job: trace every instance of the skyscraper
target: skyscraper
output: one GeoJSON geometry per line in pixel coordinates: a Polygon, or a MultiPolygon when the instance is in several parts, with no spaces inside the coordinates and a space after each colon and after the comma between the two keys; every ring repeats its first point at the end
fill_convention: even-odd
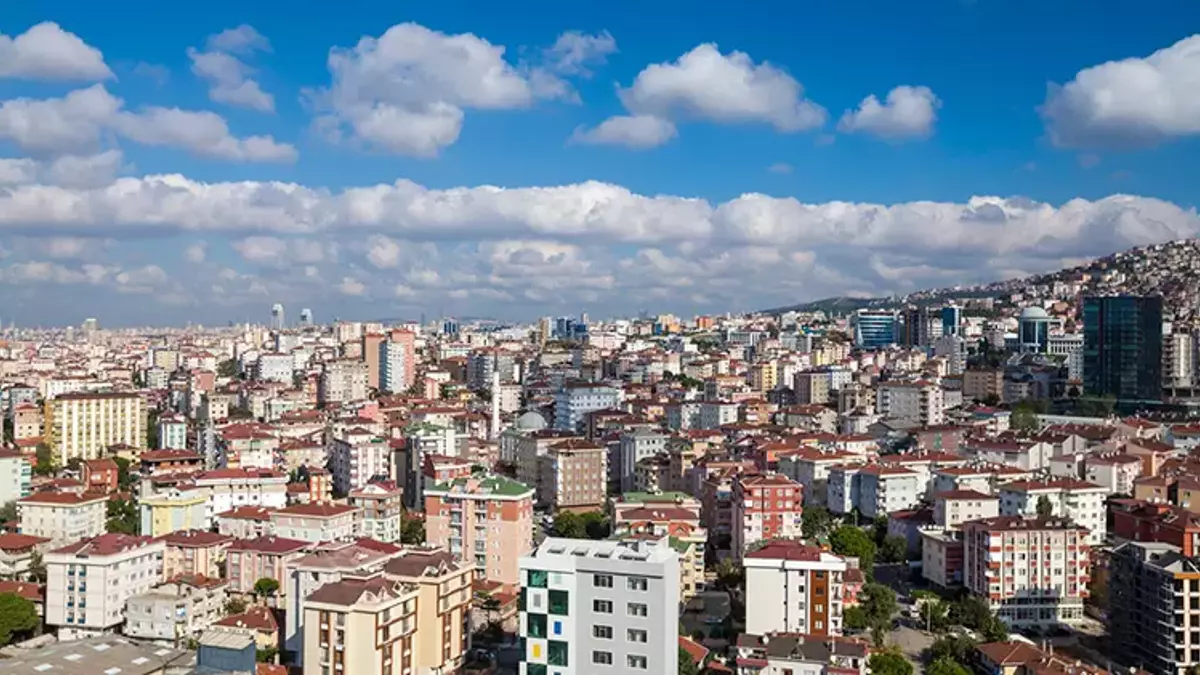
{"type": "Polygon", "coordinates": [[[856,312],[852,320],[854,332],[855,344],[860,347],[869,349],[886,347],[895,344],[897,340],[897,317],[894,311],[861,309],[856,312]]]}
{"type": "Polygon", "coordinates": [[[275,303],[271,310],[271,327],[275,330],[282,330],[285,326],[285,317],[283,304],[279,303],[275,303]]]}
{"type": "Polygon", "coordinates": [[[1085,393],[1091,396],[1109,396],[1128,401],[1160,401],[1162,394],[1162,297],[1133,296],[1085,297],[1083,309],[1084,338],[1083,357],[1083,373],[1085,393]]]}
{"type": "Polygon", "coordinates": [[[312,310],[308,308],[301,309],[299,321],[301,326],[306,327],[313,325],[313,317],[312,310]]]}
{"type": "Polygon", "coordinates": [[[951,305],[942,308],[941,312],[942,324],[942,332],[943,336],[959,336],[961,328],[962,311],[960,307],[951,305]]]}

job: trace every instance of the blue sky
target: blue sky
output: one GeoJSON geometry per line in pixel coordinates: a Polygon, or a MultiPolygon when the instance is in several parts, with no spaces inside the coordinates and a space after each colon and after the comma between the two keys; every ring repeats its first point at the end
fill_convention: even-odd
{"type": "Polygon", "coordinates": [[[1200,38],[1186,42],[1200,19],[1196,3],[1032,2],[973,1],[756,3],[735,7],[696,2],[520,3],[386,3],[349,0],[311,12],[272,2],[211,2],[193,7],[124,1],[119,12],[92,2],[12,1],[0,19],[0,159],[4,259],[0,264],[0,319],[63,325],[95,314],[108,324],[264,319],[272,302],[312,306],[319,318],[468,314],[520,319],[565,312],[609,314],[746,310],[839,293],[883,293],[1039,271],[1128,246],[1194,234],[1200,105],[1200,38]]]}

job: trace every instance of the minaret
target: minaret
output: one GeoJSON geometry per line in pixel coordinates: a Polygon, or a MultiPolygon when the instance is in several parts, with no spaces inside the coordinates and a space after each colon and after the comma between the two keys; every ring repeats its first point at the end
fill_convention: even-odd
{"type": "Polygon", "coordinates": [[[500,431],[499,427],[500,423],[500,404],[499,400],[500,376],[498,369],[493,369],[491,387],[491,421],[490,436],[493,441],[498,440],[500,431]]]}

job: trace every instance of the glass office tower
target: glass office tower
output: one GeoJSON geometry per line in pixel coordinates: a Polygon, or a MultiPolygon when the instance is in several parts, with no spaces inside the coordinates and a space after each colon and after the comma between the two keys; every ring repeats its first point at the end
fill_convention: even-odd
{"type": "Polygon", "coordinates": [[[1083,316],[1084,331],[1083,372],[1085,393],[1090,396],[1112,396],[1124,401],[1160,401],[1162,396],[1162,298],[1133,296],[1084,297],[1083,316]]]}

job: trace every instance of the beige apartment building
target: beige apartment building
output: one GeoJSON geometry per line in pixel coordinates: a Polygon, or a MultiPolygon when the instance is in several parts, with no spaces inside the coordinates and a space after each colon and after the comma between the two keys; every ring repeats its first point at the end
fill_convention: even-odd
{"type": "Polygon", "coordinates": [[[130,597],[126,605],[126,622],[122,630],[124,635],[133,638],[168,642],[197,637],[224,616],[227,597],[227,583],[224,579],[195,576],[183,576],[157,586],[148,592],[130,597]]]}
{"type": "Polygon", "coordinates": [[[421,594],[417,586],[378,573],[367,577],[349,578],[323,586],[304,600],[304,674],[309,675],[325,675],[333,673],[352,673],[356,675],[413,675],[419,672],[434,672],[413,669],[420,654],[417,632],[418,600],[421,594]]]}
{"type": "Polygon", "coordinates": [[[110,631],[125,621],[126,604],[129,598],[146,593],[162,581],[162,570],[165,545],[149,537],[110,533],[73,543],[47,553],[44,558],[47,574],[45,623],[58,628],[60,639],[75,639],[110,631]]]}
{"type": "Polygon", "coordinates": [[[417,586],[419,590],[417,613],[417,634],[414,646],[414,673],[452,673],[461,668],[470,649],[471,628],[469,624],[472,598],[473,565],[467,562],[459,562],[445,549],[406,549],[403,554],[387,562],[383,569],[388,578],[417,586]]]}
{"type": "Polygon", "coordinates": [[[388,543],[400,541],[401,532],[401,519],[403,492],[393,481],[376,480],[370,482],[360,489],[351,491],[348,496],[349,505],[361,508],[361,536],[388,543]]]}
{"type": "Polygon", "coordinates": [[[42,492],[17,500],[18,533],[50,539],[53,545],[66,544],[105,533],[108,495],[85,494],[81,495],[71,492],[42,492]]]}
{"type": "Polygon", "coordinates": [[[558,509],[581,510],[592,510],[601,508],[607,499],[607,453],[605,448],[589,441],[578,439],[571,439],[552,445],[544,456],[539,458],[538,502],[558,509]]]}
{"type": "Polygon", "coordinates": [[[359,536],[361,521],[361,510],[353,506],[329,503],[312,503],[308,504],[298,504],[274,511],[270,515],[273,533],[282,537],[316,543],[330,541],[350,540],[359,536]]]}
{"type": "Polygon", "coordinates": [[[171,579],[180,575],[202,576],[213,578],[219,577],[219,564],[225,560],[227,550],[234,541],[233,537],[203,530],[183,530],[167,534],[159,539],[165,544],[163,571],[164,578],[171,579]]]}
{"type": "Polygon", "coordinates": [[[109,447],[115,445],[126,445],[139,450],[146,448],[147,426],[145,403],[139,393],[109,393],[74,393],[61,395],[46,401],[44,407],[45,414],[44,431],[45,441],[58,456],[60,463],[64,465],[72,458],[93,459],[103,456],[109,447]]]}
{"type": "Polygon", "coordinates": [[[455,479],[425,490],[426,540],[430,545],[446,548],[459,560],[474,561],[476,578],[515,586],[519,581],[519,559],[533,549],[533,501],[535,490],[525,484],[500,476],[484,476],[479,475],[455,479]]]}
{"type": "Polygon", "coordinates": [[[259,579],[268,578],[279,581],[280,587],[275,601],[280,608],[286,606],[287,584],[287,565],[304,555],[313,544],[307,541],[288,539],[272,536],[259,537],[261,538],[236,540],[229,546],[226,556],[226,578],[230,581],[229,593],[234,594],[251,595],[254,591],[254,586],[259,579]]]}

